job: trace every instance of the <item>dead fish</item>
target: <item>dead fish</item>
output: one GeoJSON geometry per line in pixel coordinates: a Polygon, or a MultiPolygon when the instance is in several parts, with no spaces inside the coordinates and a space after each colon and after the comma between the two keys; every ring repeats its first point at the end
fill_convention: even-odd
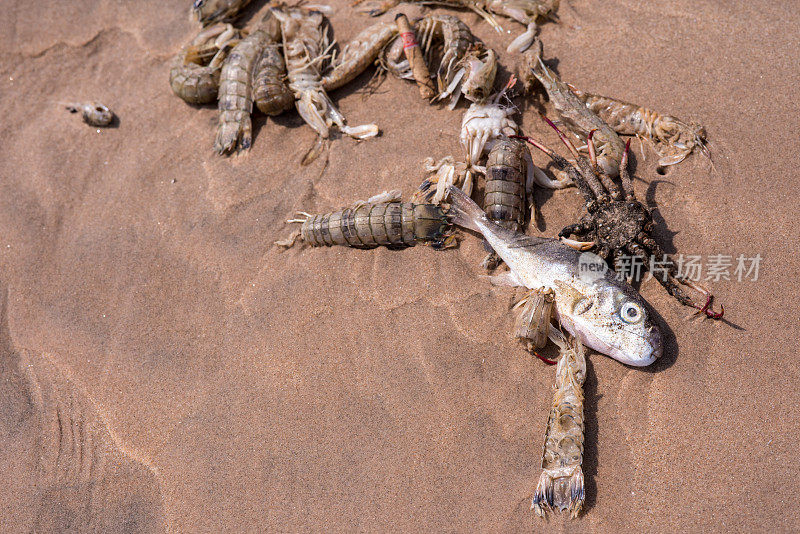
{"type": "Polygon", "coordinates": [[[581,253],[563,244],[559,240],[530,236],[504,228],[489,220],[483,210],[458,188],[450,185],[449,193],[454,224],[480,233],[509,267],[510,271],[489,277],[494,284],[526,287],[530,289],[549,288],[555,292],[555,316],[563,328],[593,350],[609,356],[625,364],[636,366],[649,365],[662,355],[662,338],[659,330],[650,317],[643,299],[632,287],[606,268],[597,268],[605,262],[589,253],[581,253]],[[592,263],[596,268],[580,269],[592,263]]]}

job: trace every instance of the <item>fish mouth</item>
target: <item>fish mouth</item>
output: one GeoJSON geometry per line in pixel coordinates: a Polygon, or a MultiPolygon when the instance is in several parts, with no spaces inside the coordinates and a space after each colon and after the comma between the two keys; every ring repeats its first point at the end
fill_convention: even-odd
{"type": "Polygon", "coordinates": [[[614,348],[610,356],[624,364],[636,367],[644,367],[654,363],[657,358],[660,357],[661,348],[650,346],[650,351],[645,351],[643,355],[639,355],[633,358],[628,354],[619,349],[614,348]]]}
{"type": "Polygon", "coordinates": [[[662,340],[660,330],[654,326],[646,327],[643,333],[635,332],[628,332],[636,336],[629,339],[635,342],[637,346],[634,350],[622,348],[624,344],[618,345],[606,337],[597,335],[591,328],[585,328],[576,320],[568,321],[562,319],[562,323],[570,334],[579,338],[584,345],[598,352],[614,359],[626,365],[637,367],[643,367],[653,364],[662,354],[662,340]]]}
{"type": "Polygon", "coordinates": [[[616,348],[614,358],[625,364],[637,367],[643,367],[653,364],[662,354],[662,344],[660,332],[656,327],[650,327],[647,335],[635,334],[644,341],[644,345],[638,353],[637,357],[632,357],[620,349],[616,348]]]}

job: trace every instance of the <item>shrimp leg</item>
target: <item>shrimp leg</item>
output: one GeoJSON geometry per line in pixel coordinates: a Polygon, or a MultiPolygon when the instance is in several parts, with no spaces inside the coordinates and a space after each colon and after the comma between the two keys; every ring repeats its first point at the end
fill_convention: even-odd
{"type": "Polygon", "coordinates": [[[550,288],[542,287],[531,291],[514,306],[523,308],[515,321],[515,337],[530,341],[532,348],[539,349],[544,347],[548,339],[550,324],[554,308],[554,291],[550,288]]]}

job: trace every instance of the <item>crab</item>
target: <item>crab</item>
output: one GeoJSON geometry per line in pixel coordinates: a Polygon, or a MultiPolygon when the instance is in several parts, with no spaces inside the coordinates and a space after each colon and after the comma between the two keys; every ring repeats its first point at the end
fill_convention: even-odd
{"type": "Polygon", "coordinates": [[[560,168],[566,171],[585,199],[586,213],[578,223],[565,226],[558,235],[565,244],[581,251],[591,251],[610,264],[620,273],[624,264],[620,261],[612,262],[624,255],[637,259],[643,267],[651,272],[671,296],[675,298],[682,304],[694,308],[711,319],[721,319],[724,313],[724,306],[716,313],[712,307],[714,296],[706,289],[680,274],[674,262],[670,260],[653,236],[654,223],[650,210],[636,198],[630,173],[627,168],[630,139],[626,145],[619,169],[620,185],[598,169],[594,143],[592,139],[594,131],[590,132],[587,139],[588,157],[582,155],[567,137],[551,120],[544,116],[545,121],[554,129],[575,158],[575,165],[539,142],[527,136],[515,136],[528,142],[546,154],[560,168]],[[703,305],[697,304],[680,286],[686,286],[702,294],[706,300],[703,305]],[[658,264],[663,276],[656,276],[650,263],[660,257],[658,264]]]}

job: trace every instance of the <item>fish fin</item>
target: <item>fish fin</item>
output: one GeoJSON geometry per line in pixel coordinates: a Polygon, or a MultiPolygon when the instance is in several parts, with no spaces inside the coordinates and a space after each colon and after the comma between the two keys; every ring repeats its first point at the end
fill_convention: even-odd
{"type": "Polygon", "coordinates": [[[478,276],[487,280],[493,285],[498,286],[515,287],[524,286],[524,285],[513,271],[505,272],[493,275],[482,275],[478,276]]]}
{"type": "Polygon", "coordinates": [[[478,220],[485,223],[489,222],[484,211],[470,198],[459,188],[451,185],[447,189],[451,205],[450,212],[453,216],[453,223],[457,225],[482,234],[484,232],[477,223],[478,220]]]}
{"type": "Polygon", "coordinates": [[[585,295],[570,285],[560,280],[554,280],[554,285],[562,297],[568,300],[568,309],[574,313],[579,315],[586,312],[592,305],[592,301],[588,299],[585,295]]]}
{"type": "Polygon", "coordinates": [[[518,234],[518,236],[514,238],[513,242],[509,244],[509,248],[528,248],[536,246],[548,241],[551,241],[551,239],[540,237],[526,235],[522,234],[518,234]]]}

